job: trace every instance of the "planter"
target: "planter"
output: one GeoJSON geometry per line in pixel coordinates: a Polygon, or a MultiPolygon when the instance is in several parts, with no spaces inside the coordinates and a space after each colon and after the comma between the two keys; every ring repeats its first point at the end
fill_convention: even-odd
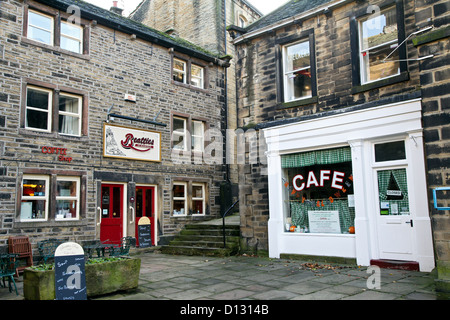
{"type": "MultiPolygon", "coordinates": [[[[120,291],[134,289],[138,287],[138,283],[140,270],[141,260],[134,258],[125,258],[118,261],[90,264],[86,264],[85,268],[87,296],[92,297],[120,291]]],[[[23,284],[24,296],[25,300],[55,300],[55,275],[54,270],[42,271],[33,270],[27,267],[24,272],[24,280],[23,284]]]]}

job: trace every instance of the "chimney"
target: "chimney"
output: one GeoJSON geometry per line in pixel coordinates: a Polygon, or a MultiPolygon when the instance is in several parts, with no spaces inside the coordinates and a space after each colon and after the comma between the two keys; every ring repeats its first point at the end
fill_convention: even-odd
{"type": "Polygon", "coordinates": [[[118,1],[113,1],[113,5],[110,9],[110,11],[119,15],[122,15],[122,13],[124,9],[118,7],[118,1]]]}

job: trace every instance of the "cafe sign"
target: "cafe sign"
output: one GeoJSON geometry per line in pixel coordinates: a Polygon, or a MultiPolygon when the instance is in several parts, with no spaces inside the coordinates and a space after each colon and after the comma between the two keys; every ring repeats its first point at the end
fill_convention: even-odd
{"type": "Polygon", "coordinates": [[[161,162],[161,133],[155,131],[145,130],[107,124],[105,122],[103,136],[104,151],[103,153],[104,157],[120,158],[124,159],[148,161],[157,162],[161,162]]]}

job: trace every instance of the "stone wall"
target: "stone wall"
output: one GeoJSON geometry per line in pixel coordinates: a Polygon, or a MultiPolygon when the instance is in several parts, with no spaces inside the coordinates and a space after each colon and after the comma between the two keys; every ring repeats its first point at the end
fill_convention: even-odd
{"type": "MultiPolygon", "coordinates": [[[[222,117],[225,69],[209,62],[199,61],[207,66],[208,82],[205,89],[196,89],[174,83],[171,77],[171,66],[172,52],[168,48],[105,26],[95,21],[86,21],[89,29],[89,55],[79,55],[67,53],[50,46],[37,44],[22,35],[24,16],[24,1],[2,1],[0,12],[0,171],[0,244],[5,244],[9,236],[25,234],[31,237],[33,243],[48,237],[78,240],[98,238],[99,230],[96,224],[98,217],[97,208],[101,181],[125,183],[128,187],[128,199],[133,195],[133,187],[137,184],[151,184],[157,186],[157,199],[158,237],[173,235],[190,221],[219,215],[220,210],[219,189],[224,173],[221,166],[206,163],[177,165],[172,161],[171,118],[173,113],[185,114],[190,117],[205,119],[208,128],[222,130],[222,117]],[[21,191],[21,178],[24,173],[43,171],[64,174],[81,174],[86,180],[86,190],[82,191],[86,199],[79,221],[20,222],[20,204],[17,196],[21,191]],[[67,88],[84,94],[88,112],[85,133],[80,137],[63,136],[56,133],[43,133],[25,129],[20,125],[21,107],[25,98],[23,89],[25,83],[42,84],[63,91],[67,88]],[[158,115],[156,121],[168,125],[164,127],[116,118],[114,124],[145,130],[155,130],[162,133],[161,163],[132,160],[125,160],[103,157],[103,126],[110,108],[113,113],[145,120],[153,120],[158,115]],[[172,217],[172,183],[177,180],[205,182],[208,186],[207,213],[206,217],[172,217]],[[56,155],[42,154],[42,146],[65,147],[72,160],[69,164],[59,161],[56,155]],[[136,95],[137,102],[124,101],[125,94],[136,95]]],[[[129,202],[126,207],[133,206],[133,202],[129,202]]],[[[131,224],[127,230],[133,233],[131,224]]]]}

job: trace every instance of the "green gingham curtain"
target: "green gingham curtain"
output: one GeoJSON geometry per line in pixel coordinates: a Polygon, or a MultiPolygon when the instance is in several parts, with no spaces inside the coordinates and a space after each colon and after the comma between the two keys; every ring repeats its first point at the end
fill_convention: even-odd
{"type": "Polygon", "coordinates": [[[292,168],[305,167],[314,165],[333,164],[347,162],[351,162],[351,151],[350,147],[345,147],[341,148],[331,149],[324,150],[293,154],[289,155],[283,155],[281,159],[282,168],[292,168]]]}
{"type": "Polygon", "coordinates": [[[392,170],[378,171],[378,177],[379,195],[380,201],[387,201],[387,192],[390,180],[391,173],[396,181],[399,188],[405,198],[402,200],[390,200],[387,202],[394,203],[398,203],[400,212],[406,209],[408,213],[409,211],[408,191],[407,186],[407,174],[406,169],[395,169],[397,170],[392,170]]]}

